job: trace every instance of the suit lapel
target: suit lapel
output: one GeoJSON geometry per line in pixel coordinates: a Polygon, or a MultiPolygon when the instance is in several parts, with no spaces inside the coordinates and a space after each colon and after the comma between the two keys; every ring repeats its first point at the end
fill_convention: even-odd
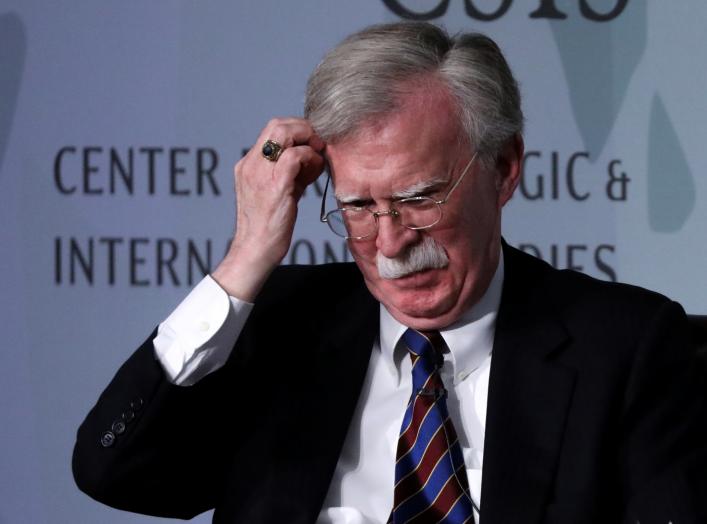
{"type": "Polygon", "coordinates": [[[481,513],[484,523],[518,522],[529,523],[538,522],[549,499],[563,435],[566,415],[571,399],[575,377],[575,372],[552,362],[552,355],[568,341],[568,336],[561,322],[548,306],[548,289],[544,286],[543,276],[547,271],[541,263],[504,245],[505,275],[503,292],[497,322],[490,376],[482,482],[481,513]]]}
{"type": "Polygon", "coordinates": [[[311,339],[316,345],[310,349],[310,357],[302,378],[307,381],[308,398],[303,399],[302,407],[293,418],[294,423],[309,430],[291,435],[289,448],[280,459],[280,467],[285,470],[280,478],[296,496],[294,500],[288,501],[287,508],[281,514],[286,517],[282,522],[314,522],[323,503],[343,445],[360,393],[367,370],[374,341],[379,331],[378,305],[361,281],[360,285],[345,297],[340,296],[307,327],[313,335],[311,339]]]}
{"type": "MultiPolygon", "coordinates": [[[[359,397],[368,367],[373,344],[379,332],[379,305],[363,285],[347,300],[339,302],[330,312],[330,320],[326,321],[330,329],[326,330],[318,347],[314,349],[312,363],[313,377],[321,394],[320,400],[325,411],[332,414],[321,429],[327,432],[335,448],[333,465],[337,460],[359,397]]],[[[323,326],[318,326],[319,332],[323,330],[323,326]]]]}

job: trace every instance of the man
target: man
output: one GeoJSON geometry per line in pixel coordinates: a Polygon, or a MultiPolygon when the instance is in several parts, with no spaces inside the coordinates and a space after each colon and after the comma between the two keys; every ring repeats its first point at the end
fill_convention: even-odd
{"type": "Polygon", "coordinates": [[[687,345],[684,314],[678,305],[647,290],[596,281],[577,273],[556,270],[501,243],[501,211],[518,184],[523,153],[521,100],[513,76],[494,42],[477,34],[452,38],[428,23],[401,23],[371,27],[346,39],[325,57],[309,80],[304,118],[272,119],[235,169],[238,227],[228,255],[121,368],[79,430],[73,465],[77,484],[92,497],[116,507],[144,513],[187,518],[215,507],[214,522],[572,522],[705,522],[705,404],[703,387],[687,345]],[[322,219],[346,239],[356,263],[313,267],[277,267],[289,248],[300,195],[328,164],[339,209],[322,212],[322,219]]]}

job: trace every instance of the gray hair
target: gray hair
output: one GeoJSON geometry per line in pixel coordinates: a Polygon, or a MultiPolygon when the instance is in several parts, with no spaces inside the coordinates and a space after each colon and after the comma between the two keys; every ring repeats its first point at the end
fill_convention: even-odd
{"type": "Polygon", "coordinates": [[[335,142],[355,133],[366,120],[391,114],[400,108],[402,96],[409,83],[435,77],[448,89],[456,103],[460,125],[470,146],[486,157],[493,157],[510,138],[522,132],[523,120],[518,86],[503,55],[494,41],[479,33],[464,33],[451,37],[442,29],[426,22],[401,22],[371,26],[348,37],[326,55],[310,76],[307,87],[305,106],[305,116],[325,141],[335,142]]]}

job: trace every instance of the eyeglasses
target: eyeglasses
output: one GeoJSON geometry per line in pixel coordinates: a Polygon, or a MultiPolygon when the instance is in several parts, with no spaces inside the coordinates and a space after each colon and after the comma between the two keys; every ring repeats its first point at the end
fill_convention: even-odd
{"type": "Polygon", "coordinates": [[[355,240],[365,239],[377,233],[379,216],[388,216],[398,219],[403,227],[413,230],[421,230],[429,228],[437,224],[442,218],[443,214],[442,205],[446,203],[454,191],[459,185],[477,156],[476,152],[464,169],[459,177],[442,199],[438,200],[425,196],[420,196],[405,198],[392,202],[390,208],[385,211],[374,211],[366,207],[342,207],[329,212],[325,212],[326,195],[331,177],[329,173],[323,194],[320,213],[320,221],[327,223],[332,231],[337,235],[346,239],[355,240]]]}

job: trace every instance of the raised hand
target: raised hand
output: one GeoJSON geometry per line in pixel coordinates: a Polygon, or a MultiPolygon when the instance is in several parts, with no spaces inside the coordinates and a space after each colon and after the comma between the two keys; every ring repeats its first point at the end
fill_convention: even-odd
{"type": "MultiPolygon", "coordinates": [[[[246,301],[253,301],[269,274],[283,259],[290,245],[297,213],[297,205],[305,187],[313,182],[323,171],[325,163],[322,154],[325,144],[316,134],[307,120],[299,118],[277,118],[270,121],[261,132],[253,148],[236,165],[234,169],[237,213],[236,232],[228,253],[212,274],[213,278],[231,295],[246,301]],[[263,151],[263,146],[268,140],[278,144],[282,149],[277,160],[267,159],[263,151]]],[[[269,148],[275,152],[277,146],[269,148]]]]}

